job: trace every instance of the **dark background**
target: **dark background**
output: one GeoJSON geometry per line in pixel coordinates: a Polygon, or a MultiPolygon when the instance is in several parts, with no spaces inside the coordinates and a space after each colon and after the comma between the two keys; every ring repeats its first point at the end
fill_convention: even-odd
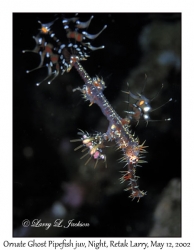
{"type": "MultiPolygon", "coordinates": [[[[84,101],[79,92],[72,92],[73,88],[83,85],[82,80],[74,69],[58,78],[49,85],[44,81],[38,88],[35,83],[45,77],[47,72],[45,67],[26,75],[26,70],[37,67],[39,63],[39,55],[31,53],[22,54],[22,50],[35,48],[35,42],[32,37],[37,35],[40,28],[39,19],[43,24],[52,21],[62,14],[44,13],[13,13],[13,20],[13,236],[27,236],[112,237],[142,237],[151,236],[151,232],[157,221],[156,211],[166,190],[173,191],[169,183],[173,181],[180,183],[181,173],[181,15],[177,13],[101,13],[79,13],[80,21],[85,21],[94,16],[87,33],[95,34],[107,23],[107,29],[91,44],[95,46],[105,45],[105,49],[92,52],[89,59],[81,64],[90,75],[103,77],[107,87],[104,94],[121,117],[126,117],[124,111],[129,109],[125,101],[129,99],[121,90],[128,91],[127,82],[129,83],[129,90],[133,93],[141,92],[145,82],[145,73],[148,77],[144,93],[147,98],[153,99],[164,83],[163,88],[151,104],[154,110],[172,97],[173,101],[150,114],[152,120],[161,121],[150,121],[146,127],[145,121],[133,125],[132,129],[139,138],[141,143],[145,140],[149,147],[146,156],[148,163],[137,169],[137,175],[141,177],[139,181],[140,189],[148,192],[146,196],[138,203],[128,198],[129,193],[122,191],[127,187],[127,183],[120,185],[119,180],[124,164],[118,163],[118,159],[122,156],[121,152],[115,150],[114,146],[106,149],[107,161],[108,168],[106,169],[103,162],[98,163],[97,169],[93,169],[94,162],[90,161],[87,166],[83,165],[87,159],[79,160],[83,153],[79,151],[73,152],[80,143],[69,143],[71,139],[79,138],[77,134],[78,128],[93,134],[95,131],[106,132],[109,123],[96,105],[89,106],[89,102],[84,101]],[[90,223],[90,227],[65,229],[59,228],[54,228],[47,230],[40,228],[22,227],[22,220],[27,219],[32,220],[39,219],[43,222],[53,223],[57,218],[64,219],[63,224],[68,225],[67,221],[72,219],[76,222],[90,223]],[[163,119],[171,117],[171,121],[166,123],[163,119]]],[[[175,193],[178,197],[176,203],[170,203],[173,198],[169,198],[158,216],[163,216],[168,209],[177,211],[173,229],[168,229],[167,233],[159,232],[157,236],[180,236],[180,189],[175,193]]],[[[64,30],[59,26],[56,32],[63,34],[64,30]]],[[[74,16],[68,12],[65,17],[74,16]]]]}

